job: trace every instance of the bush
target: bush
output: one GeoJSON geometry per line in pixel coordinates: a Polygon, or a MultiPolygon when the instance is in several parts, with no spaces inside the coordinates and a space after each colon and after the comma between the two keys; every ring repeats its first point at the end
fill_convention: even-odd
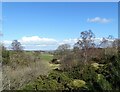
{"type": "Polygon", "coordinates": [[[98,74],[97,79],[97,81],[100,86],[103,90],[112,90],[112,88],[110,84],[105,78],[102,74],[98,74]]]}
{"type": "Polygon", "coordinates": [[[71,86],[75,87],[76,88],[86,87],[85,86],[86,82],[82,80],[80,80],[76,79],[71,82],[71,86]]]}
{"type": "Polygon", "coordinates": [[[5,50],[7,49],[2,49],[2,60],[3,58],[2,62],[3,66],[4,64],[8,64],[10,61],[10,56],[9,51],[5,50]]]}

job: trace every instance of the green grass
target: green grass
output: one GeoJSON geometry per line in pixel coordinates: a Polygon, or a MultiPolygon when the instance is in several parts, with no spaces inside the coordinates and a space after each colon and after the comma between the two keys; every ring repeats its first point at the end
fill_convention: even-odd
{"type": "Polygon", "coordinates": [[[49,62],[53,59],[53,55],[47,54],[41,54],[40,56],[41,60],[48,61],[49,62]]]}
{"type": "Polygon", "coordinates": [[[54,69],[59,68],[60,64],[50,64],[49,62],[53,59],[53,55],[49,54],[41,54],[40,57],[42,61],[46,61],[46,64],[49,68],[54,69]]]}

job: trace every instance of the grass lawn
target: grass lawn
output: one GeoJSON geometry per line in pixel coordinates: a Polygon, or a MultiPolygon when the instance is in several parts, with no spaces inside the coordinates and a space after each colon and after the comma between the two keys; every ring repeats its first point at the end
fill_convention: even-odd
{"type": "Polygon", "coordinates": [[[59,68],[60,64],[50,64],[49,62],[53,59],[53,55],[49,54],[41,54],[40,57],[42,61],[47,61],[46,64],[48,66],[52,69],[59,68]],[[47,62],[48,62],[48,63],[47,64],[47,62]]]}
{"type": "Polygon", "coordinates": [[[53,55],[47,54],[41,54],[40,56],[41,60],[50,62],[53,58],[53,55]]]}

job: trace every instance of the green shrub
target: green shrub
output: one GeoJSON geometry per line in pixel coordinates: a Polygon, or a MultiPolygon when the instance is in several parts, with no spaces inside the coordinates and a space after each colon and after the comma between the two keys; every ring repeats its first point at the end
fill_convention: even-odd
{"type": "Polygon", "coordinates": [[[105,90],[112,90],[112,88],[110,84],[105,78],[102,74],[98,74],[97,79],[97,81],[102,89],[105,90]]]}
{"type": "Polygon", "coordinates": [[[85,87],[86,83],[85,81],[76,79],[71,82],[71,86],[76,87],[74,88],[78,88],[85,87]]]}
{"type": "Polygon", "coordinates": [[[5,65],[3,64],[8,64],[10,61],[10,56],[9,51],[8,51],[5,49],[3,49],[2,52],[2,64],[5,65]]]}

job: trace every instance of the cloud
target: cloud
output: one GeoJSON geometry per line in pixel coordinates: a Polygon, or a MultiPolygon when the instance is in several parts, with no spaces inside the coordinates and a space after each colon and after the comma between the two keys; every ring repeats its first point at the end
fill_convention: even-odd
{"type": "Polygon", "coordinates": [[[44,38],[37,36],[33,36],[29,37],[23,37],[19,40],[18,41],[22,43],[20,44],[27,45],[40,45],[38,46],[43,45],[53,45],[57,44],[57,40],[50,38],[44,38]]]}
{"type": "Polygon", "coordinates": [[[111,19],[104,18],[96,17],[94,18],[89,18],[88,17],[87,22],[100,23],[107,23],[111,22],[111,19]]]}
{"type": "MultiPolygon", "coordinates": [[[[57,49],[58,46],[63,44],[67,44],[71,45],[71,49],[72,48],[74,44],[79,40],[76,38],[72,39],[74,38],[66,39],[59,41],[55,39],[51,38],[43,38],[38,36],[34,36],[26,37],[27,36],[23,37],[22,38],[18,40],[22,45],[24,48],[24,50],[53,50],[57,49]]],[[[13,41],[8,40],[4,40],[3,43],[8,49],[9,49],[12,42],[13,41]]],[[[93,39],[96,44],[100,44],[100,43],[102,40],[102,38],[95,38],[93,39]]],[[[114,39],[106,39],[110,41],[108,42],[113,42],[114,39]]]]}
{"type": "Polygon", "coordinates": [[[60,42],[59,41],[59,45],[64,44],[68,44],[72,45],[76,43],[78,40],[79,39],[74,38],[76,39],[66,39],[60,42]]]}
{"type": "MultiPolygon", "coordinates": [[[[24,36],[26,37],[21,37],[23,38],[19,39],[18,40],[24,48],[26,50],[30,49],[29,50],[31,49],[34,50],[32,49],[36,50],[39,49],[37,50],[42,49],[48,49],[50,46],[51,48],[57,46],[58,45],[58,41],[54,39],[50,38],[44,38],[37,36],[29,36],[31,37],[24,36]]],[[[4,40],[3,43],[5,46],[9,48],[12,42],[11,40],[4,40]]]]}
{"type": "Polygon", "coordinates": [[[10,45],[12,42],[13,41],[5,40],[3,41],[4,45],[10,45]]]}
{"type": "MultiPolygon", "coordinates": [[[[55,40],[57,39],[49,38],[44,38],[37,36],[28,36],[30,37],[24,36],[26,37],[23,37],[20,39],[17,40],[21,43],[25,50],[31,50],[29,49],[34,50],[42,50],[40,49],[44,50],[47,49],[45,50],[52,49],[56,49],[59,45],[66,44],[70,44],[71,46],[75,44],[77,41],[77,39],[65,39],[61,41],[55,40]]],[[[13,41],[8,40],[4,40],[3,42],[5,46],[9,48],[12,42],[13,41]]]]}

